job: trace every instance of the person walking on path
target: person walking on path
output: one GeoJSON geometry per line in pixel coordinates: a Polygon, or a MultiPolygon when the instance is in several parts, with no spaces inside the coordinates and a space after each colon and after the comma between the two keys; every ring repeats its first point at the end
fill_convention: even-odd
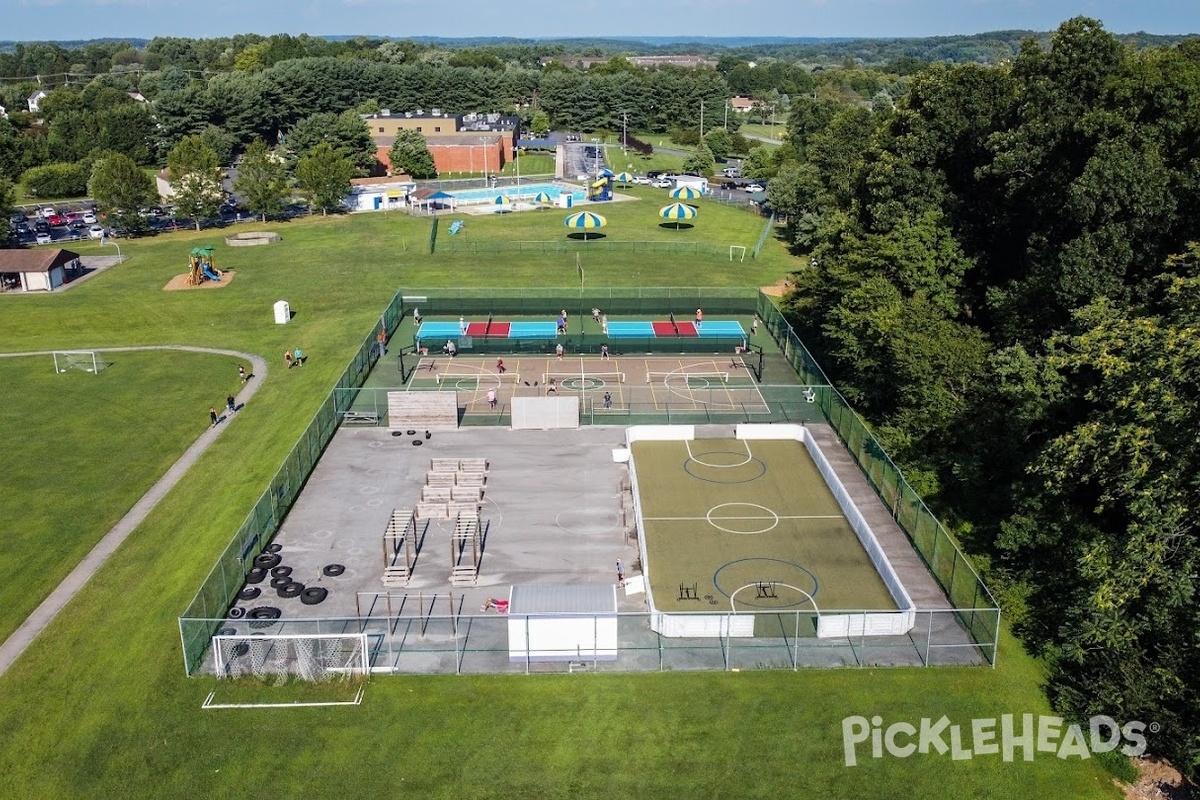
{"type": "Polygon", "coordinates": [[[495,409],[497,402],[497,394],[495,389],[489,389],[487,393],[487,400],[489,407],[495,409]]]}
{"type": "Polygon", "coordinates": [[[616,563],[618,586],[624,586],[625,574],[625,568],[622,559],[618,557],[616,563]]]}
{"type": "Polygon", "coordinates": [[[239,376],[243,385],[248,379],[248,375],[246,369],[244,365],[239,364],[238,369],[239,376]]]}
{"type": "Polygon", "coordinates": [[[758,318],[754,317],[752,321],[751,330],[751,334],[752,336],[756,335],[758,326],[758,318]]]}
{"type": "Polygon", "coordinates": [[[285,350],[284,356],[285,362],[289,369],[294,366],[294,360],[291,351],[285,350]]]}
{"type": "Polygon", "coordinates": [[[216,427],[219,418],[215,407],[210,407],[210,427],[216,427]]]}
{"type": "Polygon", "coordinates": [[[234,396],[230,395],[227,398],[226,403],[227,409],[230,415],[234,414],[236,410],[236,402],[234,396]]]}
{"type": "Polygon", "coordinates": [[[295,366],[302,366],[306,359],[301,349],[298,347],[294,349],[293,356],[295,366]]]}
{"type": "Polygon", "coordinates": [[[376,337],[380,358],[381,357],[387,354],[387,350],[386,346],[387,342],[387,334],[386,329],[381,328],[376,337]]]}

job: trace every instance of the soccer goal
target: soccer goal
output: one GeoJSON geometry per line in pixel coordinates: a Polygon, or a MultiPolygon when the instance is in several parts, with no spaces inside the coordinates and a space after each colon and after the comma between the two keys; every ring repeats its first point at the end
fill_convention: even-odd
{"type": "Polygon", "coordinates": [[[217,635],[212,638],[215,667],[218,677],[243,677],[294,676],[313,682],[335,678],[367,674],[369,670],[368,634],[217,635]]]}
{"type": "Polygon", "coordinates": [[[64,373],[72,369],[76,369],[93,373],[97,373],[106,366],[95,351],[54,351],[53,355],[54,365],[56,373],[64,373]]]}

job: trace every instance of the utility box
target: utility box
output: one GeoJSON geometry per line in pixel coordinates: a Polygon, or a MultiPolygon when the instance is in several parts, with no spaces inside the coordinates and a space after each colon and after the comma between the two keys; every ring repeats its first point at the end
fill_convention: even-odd
{"type": "Polygon", "coordinates": [[[289,303],[281,300],[274,303],[274,318],[276,324],[287,324],[291,318],[291,313],[289,303]]]}

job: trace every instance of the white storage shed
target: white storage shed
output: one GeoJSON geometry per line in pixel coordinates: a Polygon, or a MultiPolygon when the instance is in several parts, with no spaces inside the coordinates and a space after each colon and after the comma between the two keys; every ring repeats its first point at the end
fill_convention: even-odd
{"type": "Polygon", "coordinates": [[[510,662],[524,662],[616,660],[618,651],[617,589],[613,584],[580,584],[576,585],[528,585],[511,587],[508,614],[508,626],[510,662]]]}

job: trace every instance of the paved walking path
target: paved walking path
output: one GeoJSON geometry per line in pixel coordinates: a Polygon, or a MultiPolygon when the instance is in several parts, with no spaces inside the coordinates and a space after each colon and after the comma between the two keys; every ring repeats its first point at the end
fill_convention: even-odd
{"type": "MultiPolygon", "coordinates": [[[[1,676],[102,566],[128,536],[149,514],[157,504],[177,483],[227,426],[227,419],[225,423],[208,428],[114,526],[12,634],[0,646],[0,674],[1,676]]],[[[268,371],[267,362],[258,356],[231,350],[190,346],[164,345],[132,347],[93,348],[95,352],[102,353],[161,350],[170,350],[227,355],[250,362],[253,378],[246,383],[235,399],[237,406],[246,403],[255,393],[268,371]]],[[[0,358],[24,356],[49,356],[55,351],[46,350],[16,353],[0,353],[0,358]]]]}

